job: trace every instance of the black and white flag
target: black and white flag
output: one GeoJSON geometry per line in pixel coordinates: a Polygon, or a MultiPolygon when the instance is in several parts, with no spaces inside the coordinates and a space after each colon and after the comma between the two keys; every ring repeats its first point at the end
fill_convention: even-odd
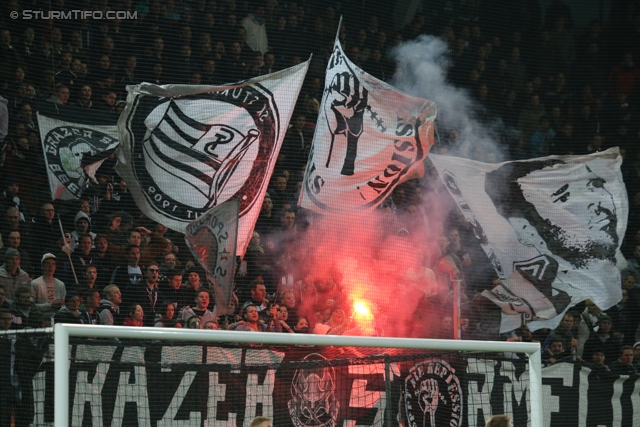
{"type": "Polygon", "coordinates": [[[233,290],[235,271],[235,258],[238,228],[238,220],[239,204],[238,200],[230,200],[217,205],[187,225],[185,236],[185,242],[196,260],[205,271],[210,288],[215,296],[216,306],[215,312],[217,316],[233,314],[233,310],[229,306],[233,290]]]}
{"type": "Polygon", "coordinates": [[[76,107],[46,103],[40,103],[38,107],[37,116],[52,198],[56,199],[69,200],[80,198],[90,179],[95,179],[95,173],[104,160],[112,153],[119,144],[117,124],[118,115],[110,113],[76,107]]]}
{"type": "Polygon", "coordinates": [[[299,65],[271,74],[234,84],[219,86],[167,85],[160,86],[146,83],[128,87],[128,105],[121,117],[120,124],[122,148],[116,169],[129,186],[140,210],[150,218],[184,234],[187,224],[217,205],[231,199],[240,200],[239,225],[237,255],[243,256],[250,239],[279,151],[303,81],[309,65],[308,61],[299,65]]]}
{"type": "Polygon", "coordinates": [[[501,280],[501,284],[483,294],[502,308],[501,333],[529,324],[529,329],[554,328],[569,308],[589,298],[604,310],[621,300],[620,273],[617,264],[620,246],[627,227],[628,200],[620,169],[622,160],[616,147],[604,152],[583,156],[555,156],[494,164],[489,164],[448,156],[430,155],[431,159],[446,187],[462,213],[472,226],[475,234],[501,280]]]}
{"type": "Polygon", "coordinates": [[[384,82],[366,73],[347,58],[337,38],[327,66],[324,93],[301,193],[300,206],[321,213],[346,213],[372,210],[388,197],[397,185],[409,179],[423,176],[423,162],[433,142],[433,121],[436,115],[436,105],[431,101],[406,95],[384,82]]]}

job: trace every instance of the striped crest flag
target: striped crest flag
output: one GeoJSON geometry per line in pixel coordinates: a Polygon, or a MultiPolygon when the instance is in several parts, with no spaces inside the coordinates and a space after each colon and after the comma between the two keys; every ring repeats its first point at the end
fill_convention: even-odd
{"type": "Polygon", "coordinates": [[[53,199],[71,200],[80,198],[83,192],[95,176],[96,172],[107,157],[115,150],[119,143],[118,131],[117,127],[118,115],[111,113],[77,107],[42,102],[37,104],[37,117],[51,193],[53,199]]]}
{"type": "Polygon", "coordinates": [[[129,186],[140,210],[150,218],[180,232],[184,232],[187,225],[213,207],[233,198],[240,201],[237,255],[243,256],[249,241],[303,81],[309,65],[308,61],[294,67],[239,83],[220,86],[168,85],[161,86],[145,83],[128,87],[128,104],[119,121],[122,144],[116,169],[129,186]]]}
{"type": "Polygon", "coordinates": [[[411,178],[421,177],[424,173],[423,163],[433,142],[433,122],[436,116],[436,105],[431,101],[406,95],[384,82],[368,74],[351,62],[344,53],[337,38],[327,66],[324,92],[299,202],[300,206],[321,213],[343,213],[372,210],[388,197],[397,185],[411,178]]]}
{"type": "Polygon", "coordinates": [[[616,147],[603,152],[581,156],[555,156],[494,164],[488,164],[449,156],[431,155],[431,159],[446,187],[469,224],[500,279],[502,284],[482,293],[502,308],[501,332],[510,331],[527,324],[531,330],[557,327],[567,309],[589,298],[604,311],[621,300],[619,260],[622,256],[619,250],[627,226],[628,200],[620,169],[622,160],[616,147]]]}
{"type": "Polygon", "coordinates": [[[235,258],[238,228],[239,203],[237,199],[226,201],[214,207],[187,225],[185,235],[185,242],[195,258],[205,271],[210,288],[215,296],[216,306],[215,314],[219,316],[234,313],[229,308],[229,303],[232,295],[235,271],[235,258]]]}

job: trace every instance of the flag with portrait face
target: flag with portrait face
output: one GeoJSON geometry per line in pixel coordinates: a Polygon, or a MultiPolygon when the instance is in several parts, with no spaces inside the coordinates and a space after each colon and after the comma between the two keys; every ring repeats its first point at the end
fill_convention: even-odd
{"type": "Polygon", "coordinates": [[[616,304],[621,299],[620,276],[617,260],[620,256],[619,249],[627,227],[628,200],[620,169],[622,160],[616,148],[599,153],[583,156],[555,156],[494,164],[489,164],[448,156],[434,155],[430,157],[447,189],[470,225],[502,283],[482,294],[502,308],[501,332],[510,331],[526,323],[533,330],[545,327],[554,328],[569,308],[589,298],[604,310],[616,304]]]}
{"type": "Polygon", "coordinates": [[[161,86],[145,83],[128,87],[128,101],[119,121],[122,145],[116,170],[127,183],[140,210],[150,218],[184,234],[186,226],[213,207],[232,199],[240,201],[237,255],[243,256],[249,241],[304,78],[309,65],[308,61],[294,67],[234,84],[219,86],[167,85],[161,86]]]}
{"type": "Polygon", "coordinates": [[[51,193],[53,199],[71,200],[80,198],[86,188],[95,177],[96,172],[107,157],[115,150],[119,143],[119,139],[117,125],[118,115],[110,113],[77,107],[47,103],[38,103],[37,108],[37,116],[40,134],[51,193]]]}
{"type": "Polygon", "coordinates": [[[337,38],[327,66],[324,92],[310,154],[307,165],[299,205],[319,213],[330,214],[372,210],[388,197],[398,184],[423,175],[423,162],[433,142],[433,121],[436,115],[436,108],[433,102],[404,94],[388,84],[366,73],[347,58],[337,38]]]}

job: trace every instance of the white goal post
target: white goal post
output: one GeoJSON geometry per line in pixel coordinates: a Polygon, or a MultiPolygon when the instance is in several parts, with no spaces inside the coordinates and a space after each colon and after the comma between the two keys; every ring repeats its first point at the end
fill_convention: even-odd
{"type": "Polygon", "coordinates": [[[69,423],[69,383],[68,378],[70,367],[70,337],[114,338],[164,341],[238,343],[259,343],[267,345],[360,347],[393,348],[463,352],[467,354],[480,353],[526,353],[530,359],[528,364],[530,403],[530,427],[543,427],[542,401],[541,351],[539,343],[451,340],[370,337],[249,332],[138,327],[78,325],[58,323],[53,327],[55,346],[54,371],[55,372],[54,423],[55,427],[67,427],[69,423]]]}

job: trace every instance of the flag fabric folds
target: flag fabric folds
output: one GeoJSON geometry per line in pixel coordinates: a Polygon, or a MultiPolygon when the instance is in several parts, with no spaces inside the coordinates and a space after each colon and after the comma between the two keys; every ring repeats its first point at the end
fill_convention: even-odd
{"type": "Polygon", "coordinates": [[[436,115],[436,108],[433,102],[407,95],[361,70],[347,58],[337,38],[327,66],[324,92],[300,198],[299,205],[319,213],[334,213],[372,210],[388,197],[396,186],[410,178],[421,177],[423,173],[423,161],[433,143],[433,121],[436,115]]]}
{"type": "Polygon", "coordinates": [[[482,293],[502,308],[501,332],[508,332],[526,323],[531,330],[556,327],[567,309],[589,298],[604,310],[616,304],[621,299],[620,276],[617,260],[621,257],[619,250],[627,226],[628,200],[620,169],[622,160],[616,147],[603,152],[582,156],[555,156],[495,164],[487,164],[449,156],[430,155],[430,159],[461,212],[469,222],[483,249],[501,280],[501,284],[482,293]]]}
{"type": "Polygon", "coordinates": [[[185,232],[186,226],[213,207],[232,199],[240,200],[237,255],[243,256],[249,241],[303,81],[309,65],[309,61],[294,67],[239,83],[213,87],[196,85],[156,85],[145,83],[128,87],[127,107],[122,113],[119,124],[122,143],[116,170],[127,183],[141,211],[150,218],[180,232],[185,232]]]}
{"type": "Polygon", "coordinates": [[[37,107],[37,117],[51,193],[53,199],[71,200],[80,198],[90,179],[95,179],[95,172],[104,161],[118,145],[119,141],[117,125],[118,115],[110,113],[76,107],[46,103],[40,103],[37,107]]]}
{"type": "Polygon", "coordinates": [[[235,258],[238,229],[239,200],[233,199],[217,205],[187,225],[185,232],[185,242],[195,258],[205,271],[210,288],[215,296],[216,306],[216,315],[232,314],[233,310],[228,309],[233,289],[235,266],[235,258]]]}

